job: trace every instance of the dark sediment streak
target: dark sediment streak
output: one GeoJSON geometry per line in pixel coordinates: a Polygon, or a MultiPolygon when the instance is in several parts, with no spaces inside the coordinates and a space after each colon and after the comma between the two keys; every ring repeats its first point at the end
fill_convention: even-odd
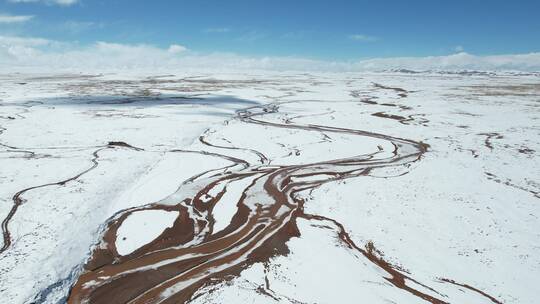
{"type": "Polygon", "coordinates": [[[373,85],[378,88],[383,89],[392,90],[398,93],[398,97],[399,95],[402,99],[403,98],[407,97],[410,92],[402,88],[395,87],[391,87],[383,85],[376,83],[373,84],[373,85]]]}

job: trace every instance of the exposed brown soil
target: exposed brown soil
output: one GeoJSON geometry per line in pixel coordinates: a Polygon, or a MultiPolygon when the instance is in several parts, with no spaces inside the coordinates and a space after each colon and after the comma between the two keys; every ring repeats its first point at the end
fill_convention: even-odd
{"type": "Polygon", "coordinates": [[[124,142],[118,141],[110,141],[109,143],[108,141],[108,146],[114,147],[114,146],[118,147],[122,147],[132,149],[138,151],[144,150],[143,149],[135,147],[132,146],[124,142]]]}
{"type": "Polygon", "coordinates": [[[488,149],[493,150],[494,148],[492,141],[494,139],[502,139],[503,137],[504,136],[496,132],[491,132],[489,133],[480,133],[477,135],[482,135],[486,136],[486,140],[485,138],[484,144],[488,149]]]}
{"type": "Polygon", "coordinates": [[[402,88],[396,87],[391,87],[383,85],[377,83],[373,83],[374,86],[381,89],[392,90],[398,93],[398,97],[399,96],[402,98],[406,98],[408,95],[409,93],[410,92],[402,88]]]}
{"type": "Polygon", "coordinates": [[[439,279],[444,282],[449,283],[454,285],[463,287],[467,289],[475,292],[487,298],[496,304],[503,304],[502,302],[490,295],[478,289],[467,284],[465,284],[459,283],[453,280],[444,278],[439,279]]]}
{"type": "Polygon", "coordinates": [[[406,120],[408,118],[399,115],[389,114],[387,114],[383,112],[377,112],[370,115],[375,116],[377,116],[376,117],[392,119],[400,121],[406,120]]]}

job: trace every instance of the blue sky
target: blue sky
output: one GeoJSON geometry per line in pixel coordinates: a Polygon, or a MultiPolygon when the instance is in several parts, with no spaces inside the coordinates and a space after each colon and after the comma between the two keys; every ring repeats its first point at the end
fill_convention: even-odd
{"type": "Polygon", "coordinates": [[[293,56],[325,60],[354,60],[368,58],[411,56],[441,56],[463,51],[477,55],[528,53],[540,51],[540,1],[376,1],[291,1],[262,1],[258,0],[226,1],[199,0],[195,1],[61,0],[0,0],[0,36],[37,37],[58,41],[68,41],[83,45],[102,41],[126,44],[148,44],[164,48],[176,43],[199,53],[225,52],[248,56],[293,56]]]}

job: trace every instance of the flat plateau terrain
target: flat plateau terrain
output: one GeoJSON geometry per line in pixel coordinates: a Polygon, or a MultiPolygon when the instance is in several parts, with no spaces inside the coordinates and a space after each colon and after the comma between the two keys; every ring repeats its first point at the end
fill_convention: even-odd
{"type": "Polygon", "coordinates": [[[3,237],[0,252],[0,303],[20,303],[381,303],[537,304],[540,267],[540,77],[536,74],[488,73],[322,73],[302,74],[269,72],[258,74],[193,73],[151,74],[0,74],[0,218],[3,237]]]}

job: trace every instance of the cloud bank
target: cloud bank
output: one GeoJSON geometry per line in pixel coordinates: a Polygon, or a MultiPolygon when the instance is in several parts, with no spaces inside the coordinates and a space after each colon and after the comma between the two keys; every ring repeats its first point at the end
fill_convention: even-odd
{"type": "Polygon", "coordinates": [[[30,70],[47,71],[54,69],[65,69],[82,71],[89,70],[107,70],[130,69],[158,70],[187,69],[242,70],[308,71],[331,71],[336,72],[359,71],[375,71],[393,69],[428,70],[495,70],[540,71],[540,52],[533,53],[485,56],[478,56],[462,52],[445,56],[382,58],[378,58],[354,61],[328,61],[294,57],[252,57],[226,53],[201,54],[190,50],[179,44],[174,44],[164,48],[143,44],[124,44],[104,42],[98,42],[88,45],[81,45],[38,38],[29,38],[6,36],[0,36],[0,71],[30,70]]]}
{"type": "Polygon", "coordinates": [[[203,32],[208,33],[227,33],[231,31],[231,29],[230,28],[222,27],[220,28],[209,28],[204,30],[203,32]]]}
{"type": "Polygon", "coordinates": [[[72,5],[78,2],[78,0],[8,0],[9,2],[16,3],[43,3],[51,5],[55,5],[68,6],[72,5]]]}
{"type": "Polygon", "coordinates": [[[29,15],[14,15],[0,14],[0,24],[2,23],[6,24],[15,23],[21,23],[26,22],[33,18],[35,16],[29,15]]]}
{"type": "Polygon", "coordinates": [[[356,41],[369,42],[377,41],[379,39],[376,37],[367,35],[359,34],[354,34],[349,36],[349,39],[356,41]]]}

